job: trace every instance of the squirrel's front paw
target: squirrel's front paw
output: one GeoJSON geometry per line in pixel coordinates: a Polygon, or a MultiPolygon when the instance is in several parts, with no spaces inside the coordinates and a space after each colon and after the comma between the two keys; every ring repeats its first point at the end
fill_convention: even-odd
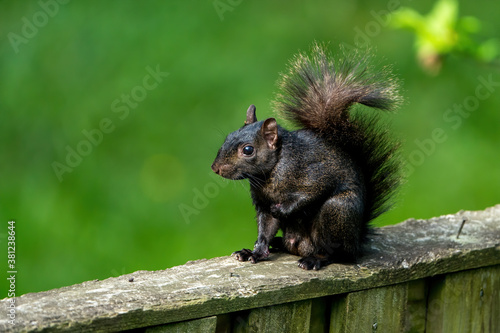
{"type": "Polygon", "coordinates": [[[269,253],[267,251],[267,256],[265,253],[261,254],[256,251],[252,251],[248,249],[241,249],[243,250],[233,252],[232,255],[234,257],[238,260],[241,261],[250,261],[255,264],[256,263],[261,260],[266,259],[269,253]]]}

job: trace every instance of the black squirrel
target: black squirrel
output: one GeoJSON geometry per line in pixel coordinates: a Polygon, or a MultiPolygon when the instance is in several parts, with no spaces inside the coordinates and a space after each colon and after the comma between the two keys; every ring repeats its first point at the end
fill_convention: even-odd
{"type": "Polygon", "coordinates": [[[379,115],[353,114],[350,107],[356,103],[383,110],[392,110],[400,101],[397,91],[397,83],[386,69],[374,74],[368,70],[368,55],[344,54],[343,60],[334,60],[322,45],[314,44],[311,56],[300,54],[292,60],[288,73],[281,76],[280,91],[274,104],[279,114],[301,128],[291,132],[279,126],[274,118],[257,121],[253,104],[248,108],[244,126],[228,135],[212,165],[212,170],[222,177],[235,180],[249,179],[252,199],[257,213],[258,237],[253,250],[245,249],[232,253],[239,260],[255,263],[268,257],[270,248],[276,247],[301,257],[298,266],[305,269],[318,269],[333,262],[353,262],[362,254],[362,247],[369,230],[369,222],[390,208],[390,199],[400,181],[398,159],[395,153],[399,145],[388,137],[386,130],[380,125],[379,115]],[[274,237],[281,228],[283,237],[274,237]]]}

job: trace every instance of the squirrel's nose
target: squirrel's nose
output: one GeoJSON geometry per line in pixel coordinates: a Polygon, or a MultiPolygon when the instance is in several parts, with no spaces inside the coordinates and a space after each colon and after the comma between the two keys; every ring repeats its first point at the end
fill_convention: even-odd
{"type": "Polygon", "coordinates": [[[211,166],[211,168],[216,174],[220,174],[220,168],[216,165],[215,161],[211,166]]]}

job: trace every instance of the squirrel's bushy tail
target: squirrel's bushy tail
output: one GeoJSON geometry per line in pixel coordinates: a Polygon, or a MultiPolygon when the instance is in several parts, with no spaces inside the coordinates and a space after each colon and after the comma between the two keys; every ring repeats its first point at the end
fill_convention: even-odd
{"type": "Polygon", "coordinates": [[[390,140],[385,130],[380,126],[377,115],[350,115],[351,106],[356,103],[383,110],[390,111],[400,103],[396,81],[385,68],[380,72],[370,72],[368,68],[368,55],[344,52],[342,59],[334,60],[321,45],[315,44],[311,55],[299,54],[292,60],[288,73],[283,74],[279,83],[280,91],[275,102],[275,106],[279,114],[300,127],[312,130],[336,146],[342,148],[356,160],[362,169],[367,183],[366,214],[367,223],[384,212],[389,208],[389,200],[401,180],[398,174],[399,164],[394,154],[398,144],[390,140]]]}

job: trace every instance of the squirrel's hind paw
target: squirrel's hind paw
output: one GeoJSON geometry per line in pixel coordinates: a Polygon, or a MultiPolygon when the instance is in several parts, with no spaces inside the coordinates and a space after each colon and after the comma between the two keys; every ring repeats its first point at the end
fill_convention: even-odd
{"type": "Polygon", "coordinates": [[[309,257],[304,257],[298,260],[298,267],[303,268],[301,269],[309,270],[313,269],[314,270],[318,270],[327,265],[328,265],[328,261],[322,258],[318,258],[313,256],[307,256],[309,257]]]}

